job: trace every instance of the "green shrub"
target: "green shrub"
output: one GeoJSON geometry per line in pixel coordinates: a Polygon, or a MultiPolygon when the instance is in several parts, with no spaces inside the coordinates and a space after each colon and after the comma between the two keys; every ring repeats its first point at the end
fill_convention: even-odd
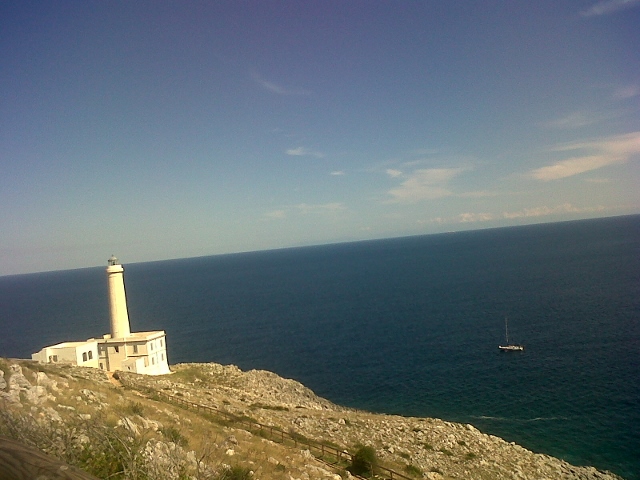
{"type": "Polygon", "coordinates": [[[357,445],[356,450],[352,457],[352,461],[351,466],[347,469],[354,475],[358,475],[368,477],[372,475],[377,464],[377,454],[372,446],[357,445]]]}
{"type": "Polygon", "coordinates": [[[282,406],[277,406],[269,405],[261,403],[255,403],[251,405],[250,406],[251,409],[262,409],[278,411],[288,411],[290,410],[286,407],[282,406]]]}
{"type": "Polygon", "coordinates": [[[244,467],[236,465],[229,468],[225,469],[218,475],[217,480],[249,480],[251,477],[251,472],[249,468],[244,467]]]}
{"type": "Polygon", "coordinates": [[[130,402],[127,407],[127,409],[130,414],[137,415],[143,417],[144,415],[144,407],[141,403],[137,402],[130,402]]]}
{"type": "Polygon", "coordinates": [[[171,442],[179,446],[184,447],[188,447],[188,439],[180,433],[178,429],[172,426],[171,426],[161,428],[161,432],[166,439],[171,442]]]}
{"type": "Polygon", "coordinates": [[[418,467],[411,464],[407,464],[404,469],[406,473],[416,476],[420,477],[423,475],[423,471],[418,467]]]}
{"type": "Polygon", "coordinates": [[[308,444],[312,443],[311,440],[302,434],[296,431],[293,428],[289,428],[288,433],[290,437],[290,438],[299,443],[308,444]]]}

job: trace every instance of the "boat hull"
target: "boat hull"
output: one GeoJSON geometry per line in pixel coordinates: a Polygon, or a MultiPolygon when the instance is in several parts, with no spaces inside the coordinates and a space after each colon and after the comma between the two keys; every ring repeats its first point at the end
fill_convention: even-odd
{"type": "Polygon", "coordinates": [[[512,351],[524,351],[524,346],[520,345],[508,345],[504,346],[499,346],[498,348],[502,351],[507,351],[505,352],[512,351]]]}

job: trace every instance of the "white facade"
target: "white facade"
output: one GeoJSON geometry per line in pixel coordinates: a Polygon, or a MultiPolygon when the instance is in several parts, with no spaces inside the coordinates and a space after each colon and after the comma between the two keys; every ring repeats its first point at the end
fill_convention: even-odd
{"type": "Polygon", "coordinates": [[[166,335],[164,331],[135,332],[124,338],[112,338],[109,334],[99,341],[98,349],[99,355],[99,368],[109,371],[129,371],[142,374],[159,375],[170,373],[167,356],[166,345],[166,335]]]}
{"type": "Polygon", "coordinates": [[[44,348],[39,352],[32,354],[32,359],[44,363],[63,363],[98,368],[111,372],[118,370],[151,375],[160,375],[170,373],[167,356],[166,343],[166,335],[163,330],[131,333],[129,322],[123,276],[124,268],[118,262],[117,258],[112,256],[108,261],[107,274],[108,279],[111,333],[103,335],[101,339],[89,339],[84,342],[66,342],[44,348]]]}
{"type": "Polygon", "coordinates": [[[98,368],[99,366],[99,355],[98,340],[93,339],[89,339],[84,342],[65,342],[52,346],[46,347],[39,352],[32,355],[32,359],[44,363],[61,363],[98,368]]]}

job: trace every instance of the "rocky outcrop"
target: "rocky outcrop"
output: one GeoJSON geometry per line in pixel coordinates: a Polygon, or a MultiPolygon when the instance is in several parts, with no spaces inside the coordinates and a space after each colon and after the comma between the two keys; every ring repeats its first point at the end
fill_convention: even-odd
{"type": "MultiPolygon", "coordinates": [[[[111,385],[104,372],[72,366],[52,373],[31,370],[27,375],[19,364],[0,362],[0,403],[4,400],[19,410],[37,412],[36,417],[62,423],[69,413],[86,420],[118,412],[117,427],[146,440],[140,456],[160,472],[200,469],[202,454],[182,447],[177,428],[184,432],[194,431],[197,438],[203,419],[195,420],[169,404],[151,407],[136,406],[138,391],[152,397],[154,391],[226,412],[346,450],[359,444],[373,447],[382,464],[412,478],[440,479],[453,478],[496,479],[519,479],[614,480],[620,477],[588,467],[578,467],[556,458],[532,452],[518,445],[481,432],[471,425],[453,423],[431,418],[414,418],[374,414],[338,406],[318,396],[299,382],[282,378],[271,372],[254,370],[245,372],[236,367],[213,364],[183,364],[174,366],[172,375],[153,377],[119,372],[118,377],[127,390],[111,385]],[[115,401],[110,395],[114,390],[119,396],[115,401]]],[[[208,440],[207,449],[218,451],[221,459],[214,467],[220,470],[242,461],[263,480],[270,477],[290,480],[337,479],[350,476],[345,470],[335,470],[319,462],[304,448],[292,451],[236,427],[223,426],[223,431],[208,440]],[[281,477],[286,468],[287,476],[281,477]]]]}

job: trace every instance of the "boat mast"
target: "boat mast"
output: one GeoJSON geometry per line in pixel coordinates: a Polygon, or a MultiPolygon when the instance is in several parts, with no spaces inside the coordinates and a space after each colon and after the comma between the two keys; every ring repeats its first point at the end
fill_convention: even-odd
{"type": "Polygon", "coordinates": [[[508,317],[505,317],[505,328],[506,344],[509,345],[508,334],[508,317]]]}

